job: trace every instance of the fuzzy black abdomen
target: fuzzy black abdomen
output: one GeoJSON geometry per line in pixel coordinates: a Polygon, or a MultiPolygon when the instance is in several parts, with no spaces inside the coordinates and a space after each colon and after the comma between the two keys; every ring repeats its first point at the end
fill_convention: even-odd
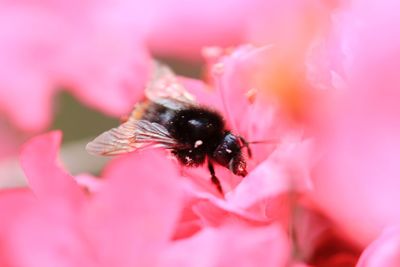
{"type": "Polygon", "coordinates": [[[216,148],[223,137],[224,133],[224,122],[221,116],[217,113],[201,107],[193,107],[177,111],[166,126],[169,132],[178,142],[178,143],[187,145],[199,150],[207,151],[211,151],[216,148]]]}
{"type": "Polygon", "coordinates": [[[143,115],[140,119],[146,120],[160,124],[167,128],[172,118],[174,118],[177,111],[173,110],[161,105],[154,103],[150,103],[146,106],[146,110],[143,115]]]}

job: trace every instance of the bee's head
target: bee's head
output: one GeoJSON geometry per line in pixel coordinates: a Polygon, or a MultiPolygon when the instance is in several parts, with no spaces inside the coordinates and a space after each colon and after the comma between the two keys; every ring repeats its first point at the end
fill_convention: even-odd
{"type": "Polygon", "coordinates": [[[231,133],[230,132],[226,132],[223,138],[220,143],[214,151],[212,157],[216,162],[225,167],[230,169],[235,175],[243,176],[243,177],[247,175],[246,165],[246,161],[242,153],[242,145],[239,138],[231,133]]]}
{"type": "Polygon", "coordinates": [[[247,175],[247,167],[246,160],[243,158],[242,153],[240,153],[232,158],[229,163],[229,169],[236,175],[238,175],[244,177],[247,175]]]}

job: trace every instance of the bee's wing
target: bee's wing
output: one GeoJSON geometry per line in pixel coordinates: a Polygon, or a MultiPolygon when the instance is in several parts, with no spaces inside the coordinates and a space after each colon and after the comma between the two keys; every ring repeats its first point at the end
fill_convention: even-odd
{"type": "Polygon", "coordinates": [[[146,87],[145,92],[147,98],[153,102],[167,107],[175,110],[180,109],[183,107],[195,105],[196,101],[194,96],[190,94],[178,80],[174,72],[167,66],[157,61],[154,61],[153,72],[152,76],[149,82],[146,87]]]}
{"type": "Polygon", "coordinates": [[[134,151],[140,148],[158,146],[168,148],[172,148],[176,142],[170,135],[167,130],[162,125],[145,120],[138,120],[130,119],[118,127],[110,129],[110,130],[103,133],[87,144],[86,149],[90,154],[105,156],[110,156],[122,154],[134,151]]]}

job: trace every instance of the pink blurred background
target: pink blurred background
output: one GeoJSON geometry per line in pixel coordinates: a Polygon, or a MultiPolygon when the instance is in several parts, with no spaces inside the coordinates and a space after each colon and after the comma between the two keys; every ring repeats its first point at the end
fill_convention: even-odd
{"type": "MultiPolygon", "coordinates": [[[[61,129],[65,135],[60,155],[66,167],[73,175],[83,172],[99,173],[106,160],[91,158],[84,150],[85,143],[96,134],[118,124],[118,118],[129,113],[135,103],[141,99],[153,57],[163,60],[172,66],[179,75],[211,82],[209,71],[213,62],[213,52],[220,56],[224,53],[231,56],[225,63],[233,66],[232,77],[226,78],[229,85],[227,99],[235,103],[235,84],[255,85],[265,99],[266,109],[270,102],[280,107],[283,123],[302,131],[302,137],[313,141],[312,161],[306,171],[310,184],[305,195],[313,207],[333,224],[335,231],[359,253],[370,244],[393,242],[388,236],[400,223],[400,166],[397,159],[400,148],[400,90],[399,70],[400,54],[400,17],[398,13],[400,2],[393,0],[377,1],[369,0],[339,1],[307,0],[295,1],[283,0],[184,1],[74,0],[48,0],[44,1],[15,0],[0,2],[0,187],[14,187],[26,184],[17,159],[21,144],[33,136],[54,129],[61,129]],[[243,55],[234,48],[244,44],[263,49],[243,55]],[[241,62],[250,59],[256,62],[256,67],[241,62]]],[[[361,261],[360,266],[400,266],[394,260],[383,265],[364,265],[361,261]]],[[[242,113],[228,115],[237,119],[242,113]]],[[[256,118],[262,122],[268,119],[261,116],[256,118]]],[[[374,253],[374,246],[364,253],[374,253]]]]}

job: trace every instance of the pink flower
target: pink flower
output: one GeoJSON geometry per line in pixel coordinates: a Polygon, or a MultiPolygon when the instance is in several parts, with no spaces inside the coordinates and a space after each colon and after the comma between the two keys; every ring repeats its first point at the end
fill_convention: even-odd
{"type": "Polygon", "coordinates": [[[268,10],[264,5],[264,0],[252,0],[246,1],[242,0],[216,1],[209,0],[201,1],[191,0],[183,2],[178,0],[173,0],[163,1],[153,0],[151,3],[151,9],[156,10],[155,14],[148,31],[147,42],[151,51],[158,55],[180,58],[185,58],[193,61],[201,59],[201,50],[206,46],[217,46],[228,47],[246,42],[248,33],[256,19],[264,15],[268,10]]]}
{"type": "Polygon", "coordinates": [[[400,265],[400,249],[399,228],[390,228],[384,230],[380,236],[368,246],[361,256],[360,260],[357,265],[357,267],[373,267],[377,266],[394,267],[400,265]]]}
{"type": "Polygon", "coordinates": [[[56,165],[55,158],[60,142],[60,133],[54,132],[33,139],[23,149],[21,161],[33,194],[26,189],[19,195],[4,191],[0,196],[2,220],[1,240],[2,254],[3,266],[65,266],[140,266],[147,265],[158,260],[152,256],[159,251],[169,239],[180,210],[180,191],[175,171],[164,157],[154,152],[145,153],[131,157],[126,157],[115,163],[114,168],[105,174],[104,190],[93,196],[88,195],[75,183],[73,178],[56,165]],[[167,176],[161,177],[150,173],[151,169],[138,167],[150,158],[162,168],[167,176]]]}
{"type": "MultiPolygon", "coordinates": [[[[203,88],[193,81],[186,81],[186,85],[196,96],[200,103],[212,105],[221,111],[234,133],[238,134],[250,141],[258,141],[267,140],[265,144],[250,145],[253,152],[253,158],[248,160],[249,170],[249,175],[243,179],[235,177],[228,171],[221,168],[216,169],[226,194],[224,203],[216,200],[214,195],[202,195],[202,198],[217,202],[217,206],[243,213],[243,211],[251,211],[253,219],[268,220],[274,217],[273,212],[286,212],[278,209],[268,214],[267,206],[271,206],[272,198],[287,194],[290,190],[309,190],[308,170],[312,164],[313,159],[311,154],[312,144],[309,140],[303,140],[301,129],[296,128],[281,109],[269,98],[264,95],[259,82],[252,79],[252,75],[256,76],[263,71],[263,64],[274,51],[274,48],[268,47],[256,48],[246,44],[226,55],[217,55],[213,60],[215,64],[210,67],[210,72],[212,91],[203,84],[203,88]],[[253,94],[250,98],[249,92],[253,94]]],[[[201,183],[200,178],[195,177],[208,177],[205,170],[196,170],[196,175],[191,177],[196,179],[197,183],[201,183]]]]}
{"type": "Polygon", "coordinates": [[[259,74],[265,70],[262,63],[274,52],[274,48],[269,46],[260,48],[244,45],[230,52],[225,53],[223,49],[211,48],[205,51],[210,62],[208,77],[210,77],[209,84],[196,80],[182,78],[182,81],[191,93],[195,95],[199,103],[212,107],[220,111],[226,119],[229,126],[233,131],[249,140],[268,140],[273,141],[265,144],[251,145],[254,157],[248,161],[249,167],[249,173],[245,178],[235,177],[228,170],[217,167],[217,175],[221,181],[226,196],[222,199],[210,182],[210,176],[205,168],[191,169],[184,169],[184,175],[187,180],[181,180],[185,185],[185,203],[178,227],[174,237],[178,241],[194,238],[209,228],[219,228],[238,221],[251,228],[269,225],[276,222],[288,232],[291,224],[291,195],[307,191],[313,189],[309,177],[309,170],[313,163],[314,159],[311,153],[313,146],[311,141],[302,138],[302,133],[275,102],[263,93],[263,89],[258,81],[252,79],[253,75],[259,74]]]}
{"type": "Polygon", "coordinates": [[[330,48],[340,52],[324,58],[332,65],[332,83],[327,84],[331,94],[324,99],[325,109],[311,108],[311,112],[318,121],[313,130],[318,139],[319,150],[323,156],[313,174],[314,189],[313,194],[314,199],[326,214],[334,220],[353,241],[364,247],[377,237],[387,227],[398,226],[400,222],[400,210],[397,204],[400,200],[398,192],[400,169],[396,159],[400,145],[399,139],[400,129],[398,122],[400,111],[398,103],[400,80],[397,74],[400,60],[399,39],[398,28],[393,26],[400,23],[399,18],[393,11],[400,7],[397,1],[385,1],[377,3],[373,1],[355,1],[348,10],[344,10],[335,17],[335,40],[330,48]]]}
{"type": "MultiPolygon", "coordinates": [[[[181,24],[198,26],[197,17],[186,15],[184,6],[160,4],[157,10],[131,21],[128,16],[120,20],[98,6],[92,12],[91,1],[83,6],[91,12],[70,12],[85,22],[89,13],[104,23],[103,15],[110,14],[104,26],[123,43],[137,47],[131,51],[124,44],[116,59],[112,55],[106,59],[124,65],[117,76],[100,75],[112,89],[94,100],[97,91],[72,89],[82,100],[111,114],[123,113],[141,94],[143,90],[135,90],[146,80],[148,60],[144,43],[159,55],[178,54],[188,57],[199,51],[198,46],[216,40],[224,45],[247,37],[254,41],[272,43],[264,46],[241,45],[236,50],[213,47],[203,50],[207,64],[206,81],[181,78],[186,87],[196,96],[199,102],[219,110],[224,116],[230,129],[250,141],[269,140],[269,144],[252,144],[253,158],[248,160],[248,175],[243,179],[222,168],[215,169],[225,192],[224,198],[220,196],[209,180],[210,175],[205,168],[187,169],[180,176],[177,166],[160,151],[146,151],[115,159],[105,168],[100,181],[89,175],[70,176],[55,163],[60,137],[59,133],[52,133],[35,138],[26,145],[22,153],[22,163],[31,189],[0,191],[0,242],[1,266],[179,266],[354,266],[362,252],[357,266],[397,266],[398,260],[398,187],[399,168],[396,161],[399,144],[398,109],[398,37],[392,24],[398,21],[398,2],[386,1],[378,5],[370,1],[354,1],[351,6],[341,5],[333,12],[332,6],[319,3],[268,2],[265,6],[254,0],[260,11],[235,0],[233,10],[243,9],[243,14],[255,14],[253,24],[264,20],[257,16],[269,3],[277,5],[276,16],[268,16],[272,30],[283,24],[279,32],[255,26],[250,34],[242,23],[240,12],[236,12],[207,35],[208,29],[199,27],[199,35],[192,38],[183,31],[171,30],[181,24]],[[118,87],[119,82],[130,75],[123,71],[135,61],[144,76],[128,79],[128,87],[118,87]],[[240,25],[238,31],[219,40],[220,33],[233,26],[240,25]],[[123,34],[142,25],[145,30],[132,37],[123,34]],[[176,16],[161,15],[173,8],[176,16]],[[308,19],[319,22],[309,29],[308,19]],[[281,14],[290,14],[287,22],[281,14]],[[140,53],[143,58],[132,61],[140,53]],[[129,50],[131,57],[122,57],[129,50]],[[177,44],[185,44],[181,51],[177,44]]],[[[65,61],[75,63],[88,47],[70,46],[56,38],[56,49],[79,51],[58,55],[41,66],[37,73],[50,70],[51,76],[39,74],[26,75],[32,84],[40,77],[36,86],[56,82],[72,84],[71,88],[95,88],[98,81],[64,65],[65,61]]],[[[54,89],[44,89],[32,99],[45,105],[54,89]]],[[[25,83],[11,75],[4,78],[11,85],[25,83]]],[[[104,59],[94,60],[80,67],[86,70],[104,59]]],[[[122,1],[115,14],[121,14],[126,7],[122,1]]],[[[83,29],[66,24],[74,34],[83,29]]],[[[30,32],[19,31],[16,36],[23,39],[30,32]]],[[[78,36],[86,41],[99,36],[78,36]]],[[[3,108],[17,114],[8,103],[3,108]]],[[[189,7],[203,11],[203,5],[189,7]]],[[[211,21],[219,21],[219,17],[210,15],[211,21]]],[[[148,2],[144,9],[153,6],[154,2],[148,2]]],[[[225,8],[225,2],[220,2],[218,8],[225,8]]],[[[35,23],[49,24],[32,18],[35,23]]],[[[16,100],[20,91],[13,91],[16,100]]],[[[10,10],[20,10],[9,4],[10,10]]],[[[11,73],[14,68],[4,69],[11,73]]]]}
{"type": "Polygon", "coordinates": [[[0,235],[0,245],[2,252],[0,259],[1,266],[172,266],[202,266],[202,262],[210,266],[228,266],[244,264],[248,266],[283,266],[288,259],[288,241],[280,226],[268,226],[253,228],[236,222],[222,225],[218,228],[201,230],[199,234],[185,240],[175,241],[171,239],[176,229],[179,216],[182,210],[182,187],[174,165],[158,151],[150,151],[121,157],[110,164],[103,174],[104,182],[92,196],[88,194],[76,184],[73,177],[60,168],[56,162],[56,158],[61,136],[59,132],[52,132],[33,139],[24,146],[21,157],[21,161],[31,189],[11,190],[0,191],[0,210],[2,215],[0,235]],[[163,175],[148,164],[150,162],[162,170],[163,175]]]}
{"type": "Polygon", "coordinates": [[[137,89],[142,88],[146,80],[148,64],[147,54],[139,33],[135,35],[128,33],[134,29],[136,24],[124,11],[127,4],[120,0],[120,4],[94,1],[45,1],[30,3],[22,1],[4,2],[0,4],[1,21],[0,34],[0,51],[2,60],[0,66],[0,99],[1,112],[5,113],[19,128],[29,131],[42,129],[50,123],[52,111],[52,97],[61,88],[67,88],[82,101],[90,106],[98,108],[111,115],[118,115],[129,110],[140,94],[137,89]]]}
{"type": "Polygon", "coordinates": [[[234,225],[227,224],[217,228],[207,228],[198,234],[190,238],[177,241],[173,244],[163,253],[162,258],[163,262],[161,266],[192,266],[196,267],[209,266],[219,266],[223,267],[234,266],[274,266],[278,267],[286,265],[289,259],[289,244],[285,234],[280,227],[276,226],[262,227],[250,227],[232,224],[234,225]]]}
{"type": "MultiPolygon", "coordinates": [[[[0,5],[0,59],[0,112],[4,114],[19,128],[26,131],[39,131],[49,126],[52,116],[52,99],[56,93],[62,89],[67,90],[88,106],[100,110],[109,115],[118,116],[128,113],[134,103],[140,98],[149,70],[149,50],[156,55],[185,57],[198,60],[202,46],[211,45],[231,46],[246,40],[251,25],[256,23],[258,17],[266,15],[261,12],[269,9],[261,0],[205,2],[191,1],[183,3],[175,0],[163,1],[152,0],[145,3],[126,0],[110,1],[46,1],[34,2],[19,0],[17,1],[3,1],[0,5]]],[[[289,6],[282,6],[279,10],[283,11],[289,6]]]]}

